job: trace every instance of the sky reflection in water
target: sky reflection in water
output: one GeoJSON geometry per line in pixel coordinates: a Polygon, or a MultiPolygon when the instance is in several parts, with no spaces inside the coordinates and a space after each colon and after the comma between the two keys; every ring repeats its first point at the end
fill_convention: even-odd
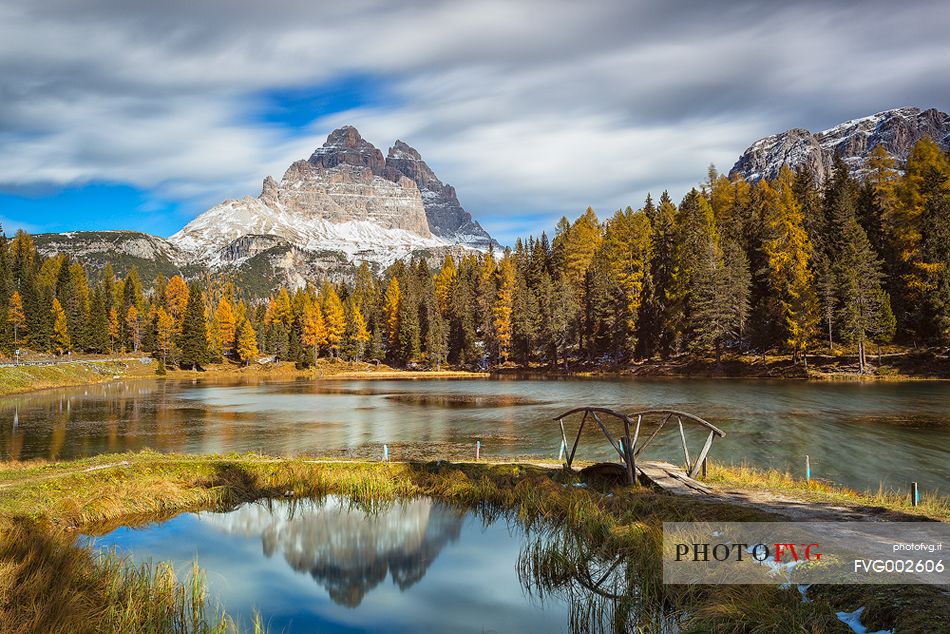
{"type": "Polygon", "coordinates": [[[550,596],[542,603],[528,597],[519,579],[516,562],[525,537],[522,529],[501,519],[486,524],[468,512],[423,497],[370,509],[352,506],[346,499],[332,496],[322,501],[281,501],[245,504],[230,512],[186,514],[142,528],[121,528],[93,540],[97,549],[115,548],[120,555],[130,555],[135,562],[171,560],[179,571],[187,571],[195,558],[207,574],[210,592],[233,617],[248,624],[256,608],[272,631],[387,632],[455,631],[464,632],[510,631],[529,632],[567,631],[569,609],[564,601],[550,596]]]}

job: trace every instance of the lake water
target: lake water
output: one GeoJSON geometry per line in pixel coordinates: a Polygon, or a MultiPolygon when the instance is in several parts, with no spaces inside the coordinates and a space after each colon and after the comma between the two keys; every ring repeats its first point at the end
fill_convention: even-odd
{"type": "MultiPolygon", "coordinates": [[[[805,456],[809,455],[813,476],[860,488],[907,488],[915,479],[923,489],[950,492],[950,382],[866,383],[825,383],[710,380],[574,379],[510,380],[296,381],[232,384],[209,381],[147,381],[109,384],[7,397],[0,400],[0,456],[24,460],[32,458],[61,459],[148,448],[164,452],[219,453],[255,451],[285,455],[349,455],[379,459],[386,443],[392,458],[474,456],[475,441],[481,441],[483,457],[529,455],[557,458],[561,434],[552,417],[579,405],[602,405],[628,412],[653,406],[681,409],[697,414],[723,429],[728,435],[712,444],[711,459],[790,470],[803,477],[805,456]]],[[[646,457],[683,461],[678,433],[663,433],[646,457]]],[[[593,430],[581,443],[580,459],[609,458],[608,444],[593,430]]],[[[687,428],[694,457],[704,437],[687,428]]]]}
{"type": "MultiPolygon", "coordinates": [[[[532,536],[515,522],[477,517],[472,513],[423,497],[369,509],[355,507],[344,498],[332,496],[320,501],[279,501],[245,504],[232,511],[185,514],[140,528],[124,527],[90,541],[96,549],[113,550],[134,562],[171,561],[183,580],[196,560],[205,574],[210,595],[239,624],[249,625],[256,610],[270,631],[281,632],[570,632],[571,601],[583,600],[568,581],[540,596],[528,568],[518,565],[527,545],[544,537],[532,536]]],[[[622,571],[601,587],[617,594],[626,593],[622,571]]]]}

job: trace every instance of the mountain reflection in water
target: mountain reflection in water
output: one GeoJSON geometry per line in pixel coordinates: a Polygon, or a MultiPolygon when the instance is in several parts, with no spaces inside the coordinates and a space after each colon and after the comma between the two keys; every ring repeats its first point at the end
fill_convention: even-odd
{"type": "Polygon", "coordinates": [[[663,634],[676,631],[672,613],[655,589],[658,579],[647,548],[638,559],[602,535],[575,531],[556,521],[538,517],[528,521],[516,510],[485,504],[465,509],[427,498],[380,501],[364,506],[347,497],[332,496],[317,500],[280,499],[241,505],[229,511],[189,513],[139,527],[122,527],[88,540],[96,551],[114,551],[135,564],[168,560],[185,579],[196,562],[206,576],[211,605],[219,604],[240,628],[249,628],[257,614],[273,632],[327,632],[332,634],[438,632],[446,631],[474,634],[489,632],[555,633],[632,632],[635,626],[663,634]]]}
{"type": "Polygon", "coordinates": [[[264,555],[271,558],[277,551],[294,570],[307,573],[326,590],[335,603],[349,607],[359,606],[366,594],[390,576],[399,590],[406,590],[422,579],[445,545],[459,539],[465,512],[425,497],[395,502],[369,511],[339,497],[331,496],[321,501],[304,500],[292,503],[265,504],[261,503],[245,504],[228,513],[198,513],[198,520],[228,534],[247,536],[260,535],[264,555]]]}

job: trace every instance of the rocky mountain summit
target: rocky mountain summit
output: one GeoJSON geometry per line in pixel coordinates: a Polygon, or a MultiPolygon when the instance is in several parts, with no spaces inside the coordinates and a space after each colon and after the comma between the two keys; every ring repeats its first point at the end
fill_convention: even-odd
{"type": "Polygon", "coordinates": [[[279,182],[270,177],[265,178],[260,196],[226,201],[205,212],[169,238],[170,242],[193,258],[216,266],[226,254],[234,254],[231,242],[251,236],[270,236],[279,238],[292,246],[310,251],[339,251],[351,261],[365,260],[385,265],[421,249],[440,250],[455,245],[472,248],[486,248],[492,240],[460,205],[452,188],[442,184],[416,151],[400,141],[390,151],[390,160],[384,158],[381,151],[362,138],[355,128],[346,126],[332,132],[325,143],[307,159],[293,162],[279,182]]]}
{"type": "Polygon", "coordinates": [[[935,109],[922,110],[918,108],[906,107],[880,112],[870,116],[849,121],[823,131],[815,133],[799,128],[766,137],[755,142],[742,154],[731,170],[730,174],[740,174],[750,181],[774,178],[783,164],[793,168],[806,163],[821,182],[831,175],[834,156],[840,156],[849,167],[853,175],[860,178],[867,158],[873,148],[880,145],[899,162],[905,160],[910,149],[925,134],[946,150],[950,148],[950,115],[935,109]]]}
{"type": "Polygon", "coordinates": [[[121,271],[136,265],[141,271],[169,273],[180,271],[231,270],[265,291],[278,282],[298,286],[317,278],[345,279],[365,260],[378,269],[402,258],[422,257],[437,265],[445,255],[459,256],[468,250],[483,250],[496,243],[460,205],[453,187],[443,184],[415,149],[398,140],[386,156],[349,125],[330,132],[326,142],[307,159],[292,163],[279,181],[269,176],[264,179],[260,196],[227,200],[204,212],[167,239],[131,231],[48,234],[36,236],[39,250],[47,254],[62,252],[98,267],[110,261],[121,271]]]}
{"type": "Polygon", "coordinates": [[[425,162],[417,150],[398,139],[389,150],[386,162],[390,179],[398,174],[406,176],[416,184],[421,193],[430,231],[438,237],[482,249],[486,249],[495,242],[461,205],[457,197],[454,187],[443,183],[425,162]]]}

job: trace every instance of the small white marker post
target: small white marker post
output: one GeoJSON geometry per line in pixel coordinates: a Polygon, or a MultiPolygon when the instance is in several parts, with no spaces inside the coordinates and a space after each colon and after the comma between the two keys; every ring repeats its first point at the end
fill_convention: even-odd
{"type": "Polygon", "coordinates": [[[805,456],[806,470],[806,481],[810,481],[811,476],[811,472],[809,456],[807,455],[805,456]]]}
{"type": "Polygon", "coordinates": [[[383,460],[385,461],[389,461],[389,452],[388,445],[384,443],[383,448],[383,460]]]}
{"type": "Polygon", "coordinates": [[[476,449],[475,458],[477,462],[480,458],[480,441],[476,441],[476,449]]]}
{"type": "Polygon", "coordinates": [[[918,486],[918,482],[914,481],[912,484],[912,506],[917,507],[919,504],[920,499],[918,486]]]}

